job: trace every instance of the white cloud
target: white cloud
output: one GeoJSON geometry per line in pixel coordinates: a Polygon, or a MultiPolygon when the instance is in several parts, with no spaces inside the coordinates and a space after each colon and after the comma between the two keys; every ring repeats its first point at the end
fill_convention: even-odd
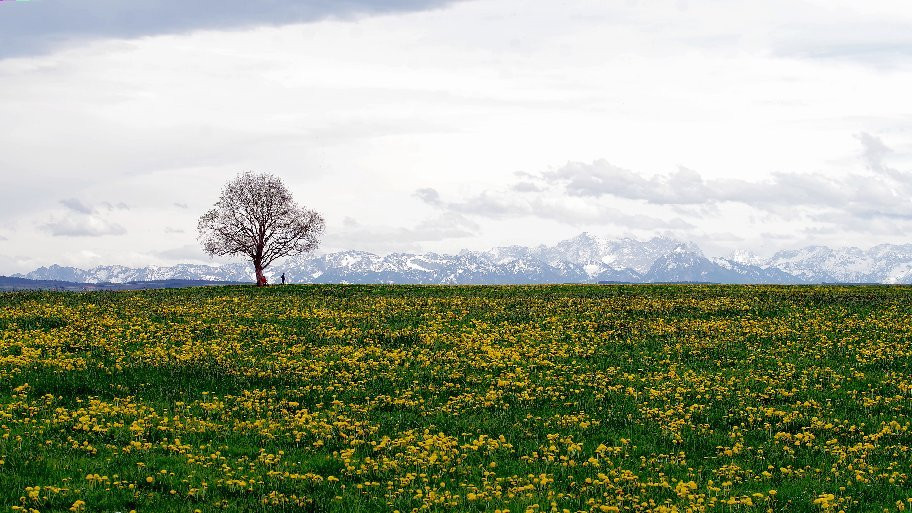
{"type": "Polygon", "coordinates": [[[860,148],[849,172],[776,172],[760,178],[708,178],[696,171],[682,167],[670,174],[652,176],[616,166],[604,160],[587,163],[570,163],[555,169],[538,173],[516,173],[515,183],[506,187],[465,194],[462,199],[450,200],[435,188],[425,187],[415,191],[414,196],[430,207],[473,217],[500,220],[515,218],[547,219],[579,229],[590,227],[666,232],[678,237],[697,241],[724,254],[723,245],[741,244],[760,252],[812,241],[843,246],[846,240],[861,240],[872,236],[897,241],[912,228],[912,174],[890,167],[889,160],[903,157],[874,135],[863,133],[857,136],[860,148]],[[786,232],[772,236],[767,229],[777,227],[786,232]]]}
{"type": "Polygon", "coordinates": [[[912,144],[904,102],[912,85],[912,56],[906,50],[912,30],[912,12],[899,2],[775,1],[761,3],[660,0],[656,2],[530,2],[495,0],[449,4],[436,11],[393,10],[385,15],[221,30],[218,22],[201,31],[152,30],[143,38],[102,39],[98,32],[43,55],[0,59],[0,117],[17,121],[0,142],[0,219],[37,263],[54,263],[62,252],[79,252],[86,239],[53,234],[121,234],[92,238],[92,250],[106,263],[148,263],[166,261],[161,248],[193,247],[197,216],[212,204],[225,180],[246,169],[274,172],[285,179],[299,201],[325,214],[330,227],[325,246],[341,249],[363,243],[381,254],[404,247],[445,251],[555,241],[583,228],[610,234],[671,230],[690,239],[734,234],[754,249],[787,243],[761,237],[763,233],[790,234],[798,242],[830,242],[837,237],[819,233],[821,227],[845,225],[842,242],[862,246],[899,239],[909,231],[906,170],[912,169],[912,144]],[[478,226],[421,226],[420,220],[458,213],[478,226]],[[342,222],[345,218],[371,221],[357,229],[342,222]],[[875,231],[860,229],[867,218],[875,231]]]}
{"type": "Polygon", "coordinates": [[[462,215],[454,212],[447,212],[432,218],[426,219],[410,227],[395,227],[371,225],[362,225],[351,218],[346,218],[342,228],[327,235],[324,244],[329,247],[354,249],[382,254],[399,251],[420,251],[422,242],[436,242],[453,239],[463,239],[476,235],[478,228],[478,224],[462,215]]]}
{"type": "MultiPolygon", "coordinates": [[[[843,210],[865,218],[878,216],[912,218],[912,202],[908,199],[912,193],[912,175],[893,170],[882,165],[878,159],[876,171],[887,176],[853,173],[842,176],[832,176],[820,173],[792,173],[778,172],[763,180],[725,179],[707,179],[695,171],[683,167],[671,174],[648,176],[620,168],[602,160],[590,164],[572,163],[552,172],[543,173],[543,179],[556,187],[562,187],[571,196],[590,197],[611,196],[643,201],[660,205],[709,205],[728,202],[742,203],[755,208],[776,211],[787,209],[813,207],[843,210]]],[[[870,160],[870,148],[866,148],[866,160],[870,160]]]]}
{"type": "Polygon", "coordinates": [[[57,219],[52,219],[41,227],[55,237],[61,236],[78,237],[96,237],[112,235],[122,235],[126,233],[125,228],[118,224],[94,215],[85,215],[81,216],[69,216],[57,219]]]}
{"type": "Polygon", "coordinates": [[[443,201],[436,189],[424,188],[416,191],[415,195],[421,200],[450,214],[492,219],[515,218],[536,218],[552,220],[572,227],[590,223],[620,226],[632,229],[680,229],[693,226],[679,218],[663,219],[638,213],[630,214],[604,204],[599,204],[570,197],[545,194],[515,196],[506,191],[485,192],[457,201],[443,201]]]}
{"type": "Polygon", "coordinates": [[[197,245],[189,244],[153,252],[155,257],[159,258],[165,261],[176,261],[184,263],[212,263],[213,260],[197,245]]]}

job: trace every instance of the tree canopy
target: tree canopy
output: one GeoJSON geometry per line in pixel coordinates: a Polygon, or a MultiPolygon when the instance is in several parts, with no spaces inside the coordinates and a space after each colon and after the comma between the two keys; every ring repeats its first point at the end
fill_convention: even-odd
{"type": "Polygon", "coordinates": [[[265,284],[264,270],[278,258],[310,252],[317,248],[325,226],[324,220],[321,215],[296,203],[282,181],[274,175],[267,173],[244,172],[225,185],[218,200],[211,209],[200,218],[198,226],[199,238],[204,250],[211,256],[244,255],[252,260],[258,285],[265,284]]]}

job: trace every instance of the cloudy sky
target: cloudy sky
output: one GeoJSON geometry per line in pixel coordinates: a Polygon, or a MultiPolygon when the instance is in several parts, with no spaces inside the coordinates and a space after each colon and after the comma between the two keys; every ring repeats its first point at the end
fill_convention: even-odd
{"type": "Polygon", "coordinates": [[[269,171],[281,176],[300,202],[324,214],[328,224],[322,250],[358,249],[376,252],[483,249],[498,245],[551,243],[587,231],[607,237],[669,235],[698,243],[711,256],[746,247],[760,254],[811,244],[868,246],[912,241],[912,11],[906,1],[708,1],[349,0],[344,2],[35,0],[0,3],[0,235],[0,274],[29,271],[39,265],[160,264],[207,261],[196,240],[196,220],[216,200],[222,184],[242,170],[269,171]]]}

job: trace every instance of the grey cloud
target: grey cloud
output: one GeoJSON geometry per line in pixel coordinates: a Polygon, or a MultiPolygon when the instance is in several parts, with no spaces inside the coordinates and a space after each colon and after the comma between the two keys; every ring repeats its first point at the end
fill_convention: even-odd
{"type": "Polygon", "coordinates": [[[846,232],[847,231],[845,226],[839,226],[831,224],[820,225],[804,228],[801,232],[805,235],[814,237],[822,235],[826,235],[831,236],[846,232]]]}
{"type": "Polygon", "coordinates": [[[109,235],[124,235],[126,231],[124,227],[103,217],[104,212],[129,209],[127,205],[121,202],[116,204],[105,202],[99,203],[101,210],[76,198],[67,198],[59,202],[71,212],[61,218],[54,218],[40,227],[54,236],[95,237],[109,235]]]}
{"type": "Polygon", "coordinates": [[[52,220],[41,227],[54,236],[94,237],[110,235],[122,235],[127,232],[121,225],[104,219],[94,215],[82,215],[78,216],[68,216],[61,219],[52,220]]]}
{"type": "Polygon", "coordinates": [[[479,228],[478,224],[461,215],[452,213],[446,213],[436,218],[425,220],[417,224],[414,228],[407,230],[411,237],[411,240],[417,241],[435,241],[449,238],[466,237],[474,235],[479,228]]]}
{"type": "MultiPolygon", "coordinates": [[[[98,212],[98,209],[76,198],[70,198],[59,201],[60,203],[72,211],[82,214],[90,215],[98,212]]],[[[130,210],[129,206],[123,202],[119,202],[113,205],[111,202],[104,201],[97,204],[100,208],[108,211],[121,210],[130,210]]]]}
{"type": "Polygon", "coordinates": [[[166,226],[168,227],[165,227],[164,232],[168,234],[180,234],[185,233],[185,229],[175,228],[170,226],[166,226]]]}
{"type": "Polygon", "coordinates": [[[888,216],[884,215],[868,216],[848,211],[831,211],[820,213],[810,213],[807,217],[818,224],[805,229],[806,232],[815,234],[828,233],[838,234],[839,233],[856,232],[872,234],[890,235],[908,231],[909,227],[908,223],[912,218],[907,216],[888,216]]]}
{"type": "Polygon", "coordinates": [[[891,149],[885,145],[881,139],[866,132],[861,132],[855,136],[861,143],[863,148],[862,157],[865,162],[870,169],[876,171],[881,171],[884,167],[884,158],[888,155],[892,153],[891,149]]]}
{"type": "Polygon", "coordinates": [[[822,225],[839,225],[855,231],[863,231],[866,223],[884,230],[901,230],[900,222],[912,221],[912,175],[890,168],[884,160],[893,152],[879,138],[865,133],[858,136],[863,148],[861,156],[868,172],[832,176],[819,173],[774,173],[764,180],[710,179],[684,166],[667,175],[645,176],[601,160],[590,163],[569,163],[560,168],[535,175],[517,176],[517,181],[505,191],[496,192],[486,191],[458,201],[445,200],[435,189],[420,189],[414,194],[427,204],[445,211],[488,218],[501,218],[529,216],[571,224],[591,223],[605,224],[610,223],[631,228],[681,230],[695,227],[679,217],[670,220],[611,207],[606,201],[612,198],[642,202],[663,207],[685,218],[706,218],[719,215],[723,203],[739,203],[755,209],[775,220],[801,220],[822,225]]]}
{"type": "Polygon", "coordinates": [[[117,210],[130,210],[130,206],[123,202],[119,202],[115,204],[108,202],[102,202],[101,205],[106,209],[110,211],[117,210]]]}
{"type": "Polygon", "coordinates": [[[432,205],[439,205],[441,202],[439,192],[432,188],[422,188],[415,191],[414,195],[421,200],[426,203],[432,205]]]}
{"type": "Polygon", "coordinates": [[[452,238],[462,238],[474,236],[479,228],[478,224],[458,213],[446,212],[434,218],[424,220],[412,227],[382,227],[361,225],[356,222],[350,223],[346,222],[344,230],[327,235],[325,242],[327,246],[354,248],[381,253],[388,251],[406,251],[415,250],[420,247],[418,243],[439,241],[452,238]]]}
{"type": "Polygon", "coordinates": [[[728,232],[715,232],[713,233],[707,233],[703,234],[703,238],[713,243],[728,242],[742,242],[746,239],[742,236],[734,233],[728,232]]]}
{"type": "Polygon", "coordinates": [[[69,198],[60,201],[60,203],[72,211],[84,214],[90,214],[93,212],[93,208],[79,200],[75,198],[69,198]]]}
{"type": "Polygon", "coordinates": [[[659,218],[641,214],[629,214],[604,205],[569,203],[564,198],[548,198],[538,195],[531,197],[505,197],[493,193],[485,192],[461,201],[443,201],[435,190],[434,194],[426,195],[425,203],[442,209],[447,212],[496,219],[528,216],[551,220],[573,225],[584,223],[597,223],[614,224],[631,228],[654,229],[677,229],[692,228],[692,225],[678,218],[667,221],[659,218]]]}
{"type": "MultiPolygon", "coordinates": [[[[621,168],[601,159],[590,164],[580,163],[570,163],[555,171],[543,173],[542,177],[555,184],[562,185],[568,194],[579,197],[610,195],[632,199],[644,200],[655,204],[693,204],[705,202],[712,194],[711,189],[699,174],[692,170],[681,167],[676,172],[669,175],[646,178],[632,171],[621,168]]],[[[737,183],[728,183],[723,186],[731,190],[737,190],[737,183]]]]}
{"type": "Polygon", "coordinates": [[[768,240],[794,240],[795,238],[794,234],[789,234],[768,232],[760,233],[760,238],[768,240]]]}
{"type": "Polygon", "coordinates": [[[516,183],[512,186],[512,190],[519,192],[541,192],[542,188],[534,183],[526,181],[521,181],[516,183]]]}
{"type": "Polygon", "coordinates": [[[912,180],[912,175],[900,171],[889,166],[885,163],[885,159],[895,152],[890,148],[878,137],[865,132],[861,132],[855,135],[862,145],[862,160],[872,172],[878,173],[897,180],[904,181],[912,180]]]}
{"type": "Polygon", "coordinates": [[[437,205],[444,205],[449,210],[459,212],[463,214],[476,215],[492,218],[500,218],[518,215],[525,215],[533,212],[534,210],[529,202],[497,197],[487,192],[484,192],[460,202],[449,202],[445,203],[441,202],[437,205]]]}
{"type": "Polygon", "coordinates": [[[684,229],[691,228],[694,226],[678,218],[667,220],[642,214],[629,214],[617,209],[603,205],[595,205],[580,209],[559,200],[540,198],[536,198],[528,203],[528,207],[523,213],[541,218],[553,220],[573,225],[581,223],[593,223],[612,224],[633,229],[684,229]]]}
{"type": "Polygon", "coordinates": [[[882,161],[889,151],[879,140],[870,136],[859,136],[865,148],[863,159],[875,175],[860,174],[856,173],[833,177],[817,173],[774,173],[769,179],[762,181],[751,181],[736,179],[706,179],[696,172],[682,167],[672,174],[646,177],[601,160],[590,163],[570,163],[555,171],[543,173],[542,177],[556,187],[562,187],[570,196],[587,197],[609,196],[643,201],[658,205],[681,206],[710,206],[725,202],[741,203],[752,207],[783,214],[797,207],[833,208],[846,210],[863,217],[895,217],[912,218],[912,203],[908,199],[912,193],[912,183],[908,175],[888,167],[882,161]]]}
{"type": "Polygon", "coordinates": [[[805,175],[782,173],[774,174],[771,180],[764,182],[753,182],[731,179],[706,180],[698,172],[682,167],[669,175],[657,175],[647,178],[632,171],[621,168],[601,159],[590,164],[582,163],[570,163],[555,171],[543,173],[542,177],[556,185],[562,185],[569,195],[584,197],[597,197],[607,195],[636,200],[662,205],[694,205],[727,201],[757,204],[829,204],[844,194],[839,184],[821,175],[805,175]]]}
{"type": "Polygon", "coordinates": [[[179,247],[162,250],[152,253],[159,258],[184,262],[189,261],[196,261],[200,262],[205,261],[209,261],[210,259],[201,249],[199,245],[188,244],[179,247]]]}
{"type": "Polygon", "coordinates": [[[366,15],[427,10],[447,5],[454,0],[362,0],[297,2],[282,0],[195,0],[190,2],[181,0],[155,0],[133,1],[111,0],[81,0],[75,1],[0,2],[0,57],[34,54],[50,50],[59,45],[73,40],[103,38],[130,38],[205,29],[230,29],[264,25],[278,25],[316,21],[328,18],[348,18],[366,15]]]}
{"type": "Polygon", "coordinates": [[[36,268],[40,264],[31,258],[23,256],[9,255],[0,254],[0,274],[4,275],[8,275],[16,273],[26,273],[36,268]]]}
{"type": "Polygon", "coordinates": [[[184,209],[188,209],[189,207],[190,206],[186,203],[180,202],[174,202],[173,205],[174,206],[178,208],[184,209]]]}
{"type": "Polygon", "coordinates": [[[113,205],[111,202],[104,201],[104,202],[99,203],[100,207],[108,211],[121,210],[128,210],[131,208],[127,204],[123,202],[119,202],[113,205]]]}
{"type": "Polygon", "coordinates": [[[1,234],[0,235],[0,241],[5,241],[9,240],[9,239],[1,234]]]}

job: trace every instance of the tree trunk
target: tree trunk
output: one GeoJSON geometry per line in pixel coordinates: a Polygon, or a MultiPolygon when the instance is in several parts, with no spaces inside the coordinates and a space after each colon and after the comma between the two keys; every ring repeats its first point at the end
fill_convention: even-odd
{"type": "Polygon", "coordinates": [[[263,274],[263,266],[258,262],[254,262],[255,269],[256,275],[256,282],[258,287],[267,285],[266,276],[263,274]]]}

